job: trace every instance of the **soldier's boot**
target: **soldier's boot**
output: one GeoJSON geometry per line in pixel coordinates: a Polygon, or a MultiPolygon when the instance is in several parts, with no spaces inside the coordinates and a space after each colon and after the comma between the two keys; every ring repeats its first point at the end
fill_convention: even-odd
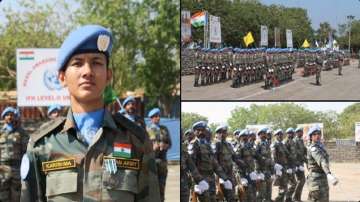
{"type": "Polygon", "coordinates": [[[197,87],[198,85],[199,77],[198,76],[196,77],[195,75],[194,87],[197,87]]]}

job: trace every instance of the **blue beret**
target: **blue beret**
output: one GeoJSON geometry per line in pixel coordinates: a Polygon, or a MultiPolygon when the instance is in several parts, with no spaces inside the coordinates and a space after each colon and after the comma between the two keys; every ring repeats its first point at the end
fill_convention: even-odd
{"type": "Polygon", "coordinates": [[[287,133],[294,133],[295,132],[293,128],[291,127],[287,129],[286,132],[287,133]]]}
{"type": "Polygon", "coordinates": [[[299,127],[295,129],[295,132],[300,132],[301,131],[302,133],[303,129],[304,128],[299,127]]]}
{"type": "Polygon", "coordinates": [[[124,107],[125,107],[127,103],[133,101],[131,102],[135,102],[135,98],[132,96],[127,97],[125,100],[124,100],[122,104],[123,106],[124,107]]]}
{"type": "Polygon", "coordinates": [[[61,106],[59,105],[55,105],[57,104],[49,106],[47,113],[47,115],[51,115],[49,114],[51,113],[55,110],[59,110],[60,111],[61,110],[61,106]]]}
{"type": "Polygon", "coordinates": [[[257,131],[257,135],[259,135],[261,133],[265,133],[269,130],[268,129],[267,127],[264,127],[262,128],[257,131]]]}
{"type": "Polygon", "coordinates": [[[277,129],[274,133],[274,135],[281,134],[279,133],[283,134],[283,133],[282,129],[277,129]]]}
{"type": "Polygon", "coordinates": [[[202,121],[197,121],[199,122],[194,123],[192,127],[194,131],[195,130],[199,128],[204,128],[205,129],[207,125],[206,122],[202,121]]]}
{"type": "Polygon", "coordinates": [[[266,133],[268,134],[272,134],[272,130],[271,129],[267,129],[266,133]]]}
{"type": "Polygon", "coordinates": [[[255,135],[256,134],[255,131],[251,130],[249,130],[248,134],[251,135],[255,135]]]}
{"type": "Polygon", "coordinates": [[[321,132],[321,128],[317,125],[312,127],[311,127],[308,132],[308,136],[311,136],[314,132],[319,131],[317,132],[321,132]]]}
{"type": "Polygon", "coordinates": [[[16,109],[12,107],[6,107],[2,113],[1,115],[2,119],[4,118],[6,114],[10,112],[14,113],[15,116],[16,114],[16,109]]]}
{"type": "Polygon", "coordinates": [[[62,44],[60,48],[57,60],[58,64],[57,66],[57,70],[62,70],[69,60],[73,55],[78,53],[95,52],[104,53],[109,58],[111,54],[113,40],[111,32],[107,29],[99,25],[85,25],[71,32],[62,44]]]}
{"type": "Polygon", "coordinates": [[[216,134],[217,133],[221,130],[227,130],[228,128],[228,126],[226,125],[222,125],[218,126],[215,130],[216,134]]]}
{"type": "Polygon", "coordinates": [[[235,136],[237,136],[241,131],[242,130],[238,129],[234,131],[233,134],[235,136]]]}
{"type": "Polygon", "coordinates": [[[148,113],[148,117],[150,118],[155,115],[159,114],[160,116],[160,109],[159,108],[155,108],[153,109],[148,113]]]}
{"type": "Polygon", "coordinates": [[[193,132],[191,129],[187,129],[184,134],[185,136],[193,132]]]}
{"type": "Polygon", "coordinates": [[[123,114],[127,113],[125,112],[127,111],[123,108],[121,108],[118,112],[118,113],[123,114]]]}
{"type": "Polygon", "coordinates": [[[242,137],[240,136],[245,136],[249,135],[249,131],[247,129],[243,129],[240,133],[239,136],[242,137]]]}

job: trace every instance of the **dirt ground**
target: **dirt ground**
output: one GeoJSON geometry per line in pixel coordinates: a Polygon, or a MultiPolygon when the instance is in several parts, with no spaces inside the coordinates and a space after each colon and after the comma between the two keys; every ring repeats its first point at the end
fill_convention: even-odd
{"type": "MultiPolygon", "coordinates": [[[[330,163],[330,169],[333,174],[339,179],[339,183],[335,186],[329,185],[330,189],[330,201],[356,201],[360,201],[360,192],[359,188],[360,180],[360,163],[330,163]]],[[[302,200],[305,201],[307,200],[308,192],[306,182],[304,188],[302,195],[302,200]]],[[[278,191],[277,187],[273,187],[273,199],[277,196],[278,191]]]]}

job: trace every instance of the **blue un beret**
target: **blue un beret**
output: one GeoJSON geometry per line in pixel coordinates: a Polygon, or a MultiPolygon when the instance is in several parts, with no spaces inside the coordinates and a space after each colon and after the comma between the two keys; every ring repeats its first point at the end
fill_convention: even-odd
{"type": "Polygon", "coordinates": [[[159,108],[155,108],[153,109],[148,113],[148,117],[150,118],[155,115],[159,114],[160,116],[160,109],[159,108]]]}
{"type": "Polygon", "coordinates": [[[277,129],[274,133],[274,135],[277,135],[281,133],[282,135],[283,133],[282,129],[277,129]]]}
{"type": "Polygon", "coordinates": [[[60,111],[61,110],[61,106],[56,104],[49,106],[48,110],[47,115],[49,115],[55,110],[59,110],[60,111]]]}
{"type": "Polygon", "coordinates": [[[312,127],[311,127],[308,132],[308,136],[310,137],[313,133],[317,131],[320,132],[321,132],[321,128],[317,125],[312,127]]]}
{"type": "Polygon", "coordinates": [[[249,131],[246,129],[244,129],[240,132],[239,137],[244,136],[245,136],[249,135],[249,131]]]}
{"type": "Polygon", "coordinates": [[[127,97],[125,100],[124,100],[122,104],[124,108],[126,105],[126,104],[132,101],[133,102],[135,102],[135,98],[132,96],[127,97]]]}
{"type": "Polygon", "coordinates": [[[234,136],[240,135],[239,134],[241,131],[241,129],[236,129],[233,133],[234,136]]]}
{"type": "Polygon", "coordinates": [[[1,115],[2,119],[4,118],[6,114],[10,112],[14,113],[15,116],[16,114],[16,109],[12,107],[6,107],[2,113],[1,115]]]}
{"type": "Polygon", "coordinates": [[[295,132],[293,128],[291,127],[287,129],[286,132],[287,133],[294,133],[295,132]]]}
{"type": "Polygon", "coordinates": [[[221,130],[227,130],[228,128],[228,126],[226,125],[222,125],[218,126],[215,130],[216,134],[217,133],[221,130]]]}
{"type": "Polygon", "coordinates": [[[206,122],[202,121],[197,121],[199,122],[194,123],[192,127],[194,131],[195,130],[199,128],[201,128],[205,129],[207,125],[206,122]]]}
{"type": "Polygon", "coordinates": [[[61,46],[59,52],[57,60],[58,64],[57,66],[57,70],[62,70],[72,56],[78,53],[96,52],[103,53],[108,57],[110,57],[112,48],[113,39],[111,32],[107,29],[99,25],[85,25],[71,32],[65,40],[61,46]]]}
{"type": "Polygon", "coordinates": [[[261,129],[257,131],[257,135],[259,135],[261,133],[265,133],[265,135],[268,130],[268,128],[266,127],[264,127],[262,128],[261,129]]]}
{"type": "Polygon", "coordinates": [[[295,132],[298,132],[303,131],[303,128],[299,127],[295,129],[295,132]]]}

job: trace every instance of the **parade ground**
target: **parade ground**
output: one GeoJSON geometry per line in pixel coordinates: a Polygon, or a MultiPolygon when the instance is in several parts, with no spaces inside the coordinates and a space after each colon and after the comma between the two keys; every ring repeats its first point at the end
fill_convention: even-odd
{"type": "Polygon", "coordinates": [[[165,191],[165,201],[168,202],[179,202],[180,200],[180,165],[178,164],[176,165],[169,165],[168,168],[168,174],[165,191]]]}
{"type": "MultiPolygon", "coordinates": [[[[358,184],[360,180],[360,163],[334,163],[330,162],[330,169],[333,174],[339,179],[339,183],[335,186],[329,185],[330,189],[329,193],[330,197],[330,201],[334,202],[337,201],[341,202],[354,201],[360,201],[360,194],[358,184]]],[[[308,191],[307,186],[305,181],[305,183],[302,195],[302,201],[307,201],[308,191]]],[[[272,198],[274,199],[277,195],[278,191],[278,187],[273,187],[273,191],[272,198]]],[[[304,174],[307,175],[307,173],[304,174]]]]}
{"type": "Polygon", "coordinates": [[[272,89],[267,90],[263,89],[264,81],[237,88],[230,87],[232,82],[231,80],[221,83],[197,87],[193,87],[194,79],[194,75],[182,76],[181,81],[182,100],[356,100],[360,99],[360,69],[357,68],[358,60],[351,60],[350,65],[343,67],[342,71],[343,75],[341,76],[338,75],[338,69],[333,69],[329,71],[322,71],[321,76],[321,86],[315,85],[315,75],[304,77],[300,75],[301,68],[298,68],[293,75],[293,80],[272,89]]]}

